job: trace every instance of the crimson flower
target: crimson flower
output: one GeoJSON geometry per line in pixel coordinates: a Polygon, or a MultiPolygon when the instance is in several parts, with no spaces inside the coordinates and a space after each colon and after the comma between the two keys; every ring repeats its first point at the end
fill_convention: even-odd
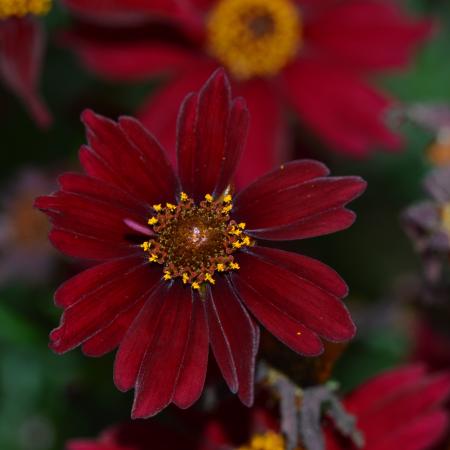
{"type": "MultiPolygon", "coordinates": [[[[427,375],[422,365],[411,365],[389,371],[370,380],[344,399],[345,407],[355,416],[358,427],[365,439],[364,450],[428,450],[438,443],[445,433],[449,421],[443,405],[450,395],[450,378],[449,374],[427,375]]],[[[190,450],[218,450],[232,448],[240,450],[285,450],[285,439],[280,433],[278,424],[271,411],[259,407],[244,411],[235,405],[234,409],[221,410],[219,414],[209,417],[198,437],[191,431],[188,436],[181,436],[177,433],[153,422],[124,424],[113,427],[106,432],[97,440],[73,440],[68,443],[67,450],[154,450],[163,449],[168,450],[184,448],[183,442],[187,442],[186,448],[190,450]]],[[[326,450],[357,450],[354,445],[340,436],[330,423],[324,423],[323,427],[326,437],[326,450]]]]}
{"type": "Polygon", "coordinates": [[[35,16],[47,14],[51,6],[51,0],[1,0],[0,5],[0,77],[6,86],[21,99],[38,125],[42,127],[48,126],[51,121],[50,114],[40,98],[37,89],[38,80],[40,73],[45,41],[44,32],[40,23],[35,16]]]}
{"type": "Polygon", "coordinates": [[[155,134],[174,157],[175,153],[174,134],[178,105],[187,91],[198,89],[215,67],[225,66],[232,77],[234,91],[246,98],[252,118],[247,148],[237,177],[240,183],[251,181],[285,159],[288,141],[286,106],[295,111],[303,123],[331,148],[351,156],[361,157],[377,146],[396,150],[400,145],[400,138],[386,128],[385,116],[394,101],[371,86],[370,77],[382,70],[405,67],[415,48],[430,32],[430,22],[410,20],[394,2],[367,0],[332,1],[328,0],[116,0],[108,2],[97,0],[64,0],[68,7],[83,20],[95,21],[104,27],[87,34],[73,33],[67,41],[88,68],[109,80],[140,81],[162,73],[170,76],[165,86],[143,106],[137,115],[155,134]],[[160,33],[156,40],[154,23],[147,22],[154,15],[167,18],[176,30],[160,33]],[[104,25],[127,26],[124,32],[119,28],[105,29],[104,25]],[[181,33],[181,40],[173,38],[181,33]]]}
{"type": "Polygon", "coordinates": [[[332,341],[344,341],[354,337],[355,327],[341,299],[347,294],[346,284],[331,268],[311,258],[259,245],[264,240],[292,240],[322,235],[344,229],[353,223],[355,215],[343,206],[363,192],[366,183],[358,177],[328,177],[328,169],[318,162],[307,160],[291,162],[267,174],[233,197],[230,184],[243,148],[247,129],[248,113],[242,98],[232,100],[228,81],[223,71],[218,70],[198,93],[189,94],[181,107],[178,124],[178,168],[175,174],[158,142],[134,118],[122,117],[116,123],[87,110],[81,115],[87,130],[88,145],[80,149],[80,160],[86,174],[64,174],[59,178],[60,190],[53,195],[37,198],[36,205],[50,217],[53,225],[49,240],[59,249],[70,256],[97,260],[102,262],[64,283],[55,294],[56,304],[65,309],[60,326],[51,332],[51,347],[61,354],[81,344],[86,355],[99,356],[119,346],[115,361],[114,378],[117,387],[125,392],[135,386],[134,417],[152,416],[171,402],[183,408],[190,406],[201,394],[205,377],[209,343],[228,386],[246,404],[252,404],[254,363],[259,341],[259,329],[255,319],[291,348],[304,355],[318,355],[323,349],[321,338],[332,341]]]}

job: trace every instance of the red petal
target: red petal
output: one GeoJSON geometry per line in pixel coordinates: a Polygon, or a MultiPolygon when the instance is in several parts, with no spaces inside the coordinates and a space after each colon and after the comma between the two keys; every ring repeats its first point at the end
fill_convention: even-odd
{"type": "Polygon", "coordinates": [[[244,84],[236,84],[236,94],[241,96],[246,100],[251,119],[248,136],[240,164],[236,176],[236,182],[239,187],[246,186],[253,181],[278,165],[288,157],[287,148],[285,123],[279,94],[271,83],[256,79],[244,84]]]}
{"type": "MultiPolygon", "coordinates": [[[[62,315],[60,326],[51,332],[51,348],[58,353],[63,353],[74,348],[107,326],[120,314],[125,311],[142,298],[148,295],[160,277],[160,272],[157,268],[153,268],[146,263],[142,263],[137,266],[132,266],[120,275],[90,290],[86,290],[79,300],[67,308],[62,315]]],[[[87,286],[91,288],[91,279],[87,278],[87,286]]]]}
{"type": "Polygon", "coordinates": [[[152,131],[164,147],[168,153],[172,163],[176,164],[176,138],[177,119],[179,112],[180,106],[188,93],[194,91],[198,91],[217,65],[209,60],[198,59],[192,61],[192,69],[178,74],[146,102],[138,113],[138,117],[147,128],[152,131]]]}
{"type": "MultiPolygon", "coordinates": [[[[284,268],[260,258],[250,252],[238,254],[238,261],[241,267],[233,279],[244,282],[260,296],[260,301],[269,303],[295,320],[309,328],[319,335],[330,341],[345,341],[351,339],[355,333],[355,327],[345,306],[340,299],[284,268]]],[[[242,295],[244,303],[247,304],[247,299],[242,295]]],[[[240,288],[238,289],[242,296],[240,288]]]]}
{"type": "Polygon", "coordinates": [[[164,282],[158,287],[154,289],[152,293],[146,301],[141,311],[132,324],[121,343],[115,359],[114,368],[114,382],[117,388],[122,391],[126,391],[132,388],[135,384],[142,361],[154,338],[157,338],[157,328],[164,303],[167,286],[164,282]]]}
{"type": "Polygon", "coordinates": [[[209,342],[208,330],[205,313],[200,299],[196,298],[193,303],[192,316],[188,343],[187,341],[186,351],[176,388],[173,401],[177,406],[184,409],[189,407],[198,400],[203,390],[207,369],[209,342]]]}
{"type": "Polygon", "coordinates": [[[21,98],[39,126],[48,127],[51,123],[52,119],[45,105],[40,98],[37,89],[38,79],[40,74],[44,48],[44,32],[39,22],[31,17],[27,17],[18,19],[14,18],[3,20],[0,25],[0,73],[6,85],[21,98]]]}
{"type": "Polygon", "coordinates": [[[338,297],[345,297],[348,293],[348,288],[346,284],[338,274],[333,269],[319,261],[306,256],[271,248],[261,247],[252,247],[251,252],[273,264],[286,269],[294,273],[300,277],[311,282],[320,288],[338,297]]]}
{"type": "Polygon", "coordinates": [[[421,365],[410,365],[383,373],[364,383],[350,395],[345,400],[346,406],[355,411],[362,412],[371,408],[374,402],[384,397],[391,395],[401,387],[411,386],[418,383],[425,375],[425,367],[421,365]]]}
{"type": "Polygon", "coordinates": [[[443,411],[435,411],[423,415],[418,418],[414,418],[410,421],[405,421],[403,425],[400,429],[389,432],[383,432],[372,441],[367,442],[366,450],[396,450],[400,449],[411,450],[424,450],[430,448],[439,441],[448,430],[449,417],[447,413],[443,411]]]}
{"type": "Polygon", "coordinates": [[[191,289],[175,282],[165,294],[158,328],[152,342],[145,355],[140,368],[136,384],[135,397],[132,413],[132,418],[143,418],[153,416],[169,404],[173,398],[187,347],[192,311],[192,298],[191,289]]]}
{"type": "Polygon", "coordinates": [[[88,356],[95,357],[99,357],[117,348],[137,315],[138,315],[144,304],[146,299],[142,299],[133,306],[116,317],[111,324],[100,331],[91,338],[84,342],[82,346],[83,353],[88,356]]]}
{"type": "MultiPolygon", "coordinates": [[[[376,441],[378,437],[388,430],[392,433],[402,428],[405,423],[409,423],[419,417],[444,404],[450,393],[450,375],[443,375],[424,378],[414,385],[411,382],[408,386],[398,385],[398,389],[390,395],[379,398],[374,401],[366,411],[357,411],[358,419],[358,424],[363,431],[365,436],[368,441],[376,441]]],[[[355,412],[350,408],[350,412],[355,412]]]]}
{"type": "Polygon", "coordinates": [[[229,385],[234,385],[225,360],[230,359],[230,365],[236,369],[236,384],[239,397],[245,405],[250,406],[253,402],[253,394],[255,359],[258,350],[259,336],[259,330],[233,291],[228,281],[221,277],[217,277],[216,286],[211,288],[209,297],[205,304],[207,309],[211,334],[211,345],[216,359],[220,368],[224,368],[223,375],[229,385]],[[228,350],[224,355],[222,342],[227,343],[228,350]]]}
{"type": "Polygon", "coordinates": [[[162,73],[171,73],[172,71],[185,69],[192,60],[193,56],[188,50],[168,44],[162,43],[139,42],[135,43],[119,42],[104,42],[91,39],[85,39],[69,35],[65,40],[86,66],[92,71],[109,80],[132,81],[142,81],[162,73]]]}
{"type": "Polygon", "coordinates": [[[353,0],[343,3],[339,3],[332,7],[312,21],[305,29],[305,39],[319,51],[340,64],[366,70],[382,69],[405,66],[410,59],[415,48],[430,33],[431,23],[424,21],[415,21],[407,17],[398,6],[390,3],[367,0],[362,2],[353,0]]]}
{"type": "Polygon", "coordinates": [[[106,1],[102,0],[63,0],[63,3],[74,13],[81,15],[86,19],[98,21],[102,23],[122,25],[138,23],[143,21],[151,16],[165,16],[169,18],[181,17],[183,9],[179,6],[183,3],[176,0],[110,0],[106,1]]]}
{"type": "Polygon", "coordinates": [[[241,100],[234,107],[231,101],[231,93],[228,80],[223,70],[217,70],[202,88],[198,95],[188,96],[181,109],[178,124],[178,147],[177,151],[179,175],[184,190],[197,201],[203,199],[204,195],[208,193],[220,196],[230,182],[240,156],[244,141],[238,141],[238,139],[245,139],[247,120],[245,108],[241,100]],[[229,137],[233,146],[227,147],[229,137]],[[230,128],[240,125],[241,129],[230,128]],[[236,117],[231,117],[232,111],[236,117]]]}
{"type": "MultiPolygon", "coordinates": [[[[297,226],[302,222],[307,222],[322,214],[332,211],[340,211],[344,205],[361,194],[366,187],[366,183],[358,177],[347,177],[319,178],[320,172],[327,170],[318,163],[307,161],[300,161],[291,163],[282,168],[276,170],[255,182],[237,196],[233,213],[233,217],[240,221],[245,222],[250,233],[256,235],[268,228],[274,228],[290,226],[297,226]]],[[[336,226],[333,222],[333,214],[327,217],[330,229],[337,230],[336,226]]],[[[341,224],[342,218],[338,215],[337,219],[341,224]]]]}
{"type": "Polygon", "coordinates": [[[84,271],[71,278],[62,284],[56,291],[54,296],[55,304],[60,307],[66,308],[72,305],[82,298],[88,292],[93,291],[114,279],[118,278],[131,267],[140,265],[142,262],[142,257],[128,257],[99,264],[84,271]]]}
{"type": "Polygon", "coordinates": [[[82,119],[86,126],[88,140],[91,148],[116,176],[120,187],[149,206],[164,201],[173,201],[176,187],[176,179],[164,156],[164,152],[155,140],[135,119],[127,118],[122,118],[119,124],[96,114],[89,110],[85,110],[82,115],[82,119]]]}
{"type": "Polygon", "coordinates": [[[323,346],[322,342],[315,333],[294,319],[267,299],[262,296],[242,279],[234,274],[232,277],[232,282],[244,304],[261,323],[264,327],[282,342],[294,351],[302,355],[309,356],[316,356],[323,352],[323,346]]]}
{"type": "Polygon", "coordinates": [[[401,144],[400,138],[389,130],[385,122],[385,116],[392,102],[370,87],[353,72],[336,64],[302,59],[293,64],[282,73],[286,83],[286,99],[290,102],[304,122],[322,139],[335,150],[354,156],[359,157],[367,155],[373,146],[379,145],[391,150],[397,150],[401,144]]]}

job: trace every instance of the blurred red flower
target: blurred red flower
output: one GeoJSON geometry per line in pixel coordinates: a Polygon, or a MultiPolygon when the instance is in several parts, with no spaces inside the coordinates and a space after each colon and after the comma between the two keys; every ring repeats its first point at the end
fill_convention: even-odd
{"type": "MultiPolygon", "coordinates": [[[[429,450],[444,436],[448,423],[448,416],[443,406],[450,393],[450,378],[449,374],[427,375],[421,365],[410,365],[390,371],[375,377],[364,384],[342,401],[346,408],[355,416],[357,425],[365,440],[364,450],[429,450]]],[[[244,411],[237,406],[235,411],[227,409],[226,414],[212,415],[206,419],[202,432],[195,428],[188,428],[191,432],[184,436],[152,421],[148,422],[125,424],[111,428],[97,440],[74,440],[68,443],[67,450],[156,450],[162,449],[169,450],[183,448],[190,450],[215,450],[236,448],[240,450],[255,450],[266,449],[281,450],[285,448],[283,436],[279,432],[279,427],[271,412],[261,408],[244,411]]],[[[328,420],[323,426],[326,437],[326,450],[350,450],[356,448],[351,442],[340,436],[328,420]]]]}
{"type": "Polygon", "coordinates": [[[296,112],[303,123],[330,147],[339,152],[357,157],[366,156],[373,147],[380,146],[391,150],[399,148],[401,139],[386,127],[385,115],[393,103],[392,99],[372,87],[370,77],[382,70],[406,67],[415,47],[430,33],[430,22],[412,20],[393,2],[370,0],[329,1],[325,0],[195,0],[188,1],[162,0],[65,0],[66,5],[82,19],[103,25],[128,26],[126,30],[97,29],[87,34],[70,33],[67,41],[89,69],[110,80],[139,81],[163,73],[171,76],[165,86],[142,107],[138,116],[155,134],[170,152],[175,155],[174,132],[178,105],[187,91],[198,89],[215,66],[225,66],[232,76],[235,91],[246,99],[252,118],[248,144],[238,176],[239,183],[250,181],[286,159],[287,142],[285,104],[296,112]],[[174,28],[155,37],[155,25],[147,22],[156,15],[165,17],[174,28]]]}
{"type": "Polygon", "coordinates": [[[51,0],[37,0],[33,2],[26,0],[19,0],[15,1],[4,1],[0,3],[0,77],[6,86],[12,91],[23,101],[29,112],[38,125],[45,128],[51,123],[51,117],[45,105],[38,94],[38,83],[40,74],[45,42],[45,34],[40,22],[35,16],[47,14],[51,6],[51,0]]]}
{"type": "Polygon", "coordinates": [[[328,177],[328,169],[318,162],[307,160],[290,162],[260,178],[233,198],[229,187],[244,145],[249,114],[242,99],[232,99],[228,81],[223,71],[218,71],[199,92],[188,96],[180,111],[178,126],[178,168],[176,174],[168,162],[163,149],[139,122],[124,116],[116,123],[86,110],[83,115],[89,145],[81,148],[80,160],[87,175],[65,174],[59,178],[60,192],[37,199],[36,205],[51,218],[53,225],[49,240],[59,249],[70,256],[103,261],[61,285],[55,296],[56,304],[65,309],[60,326],[51,333],[51,347],[61,354],[81,344],[86,355],[99,356],[119,346],[115,362],[114,379],[118,388],[125,391],[136,387],[133,417],[151,416],[172,402],[183,408],[190,406],[202,392],[210,343],[216,360],[229,387],[246,404],[252,404],[254,363],[259,341],[259,328],[253,316],[289,347],[304,355],[316,355],[324,351],[321,339],[343,341],[353,338],[355,327],[341,299],[347,295],[347,286],[331,268],[311,258],[257,245],[258,240],[291,240],[323,235],[344,229],[353,223],[355,215],[343,206],[364,192],[365,182],[357,177],[328,177]]]}

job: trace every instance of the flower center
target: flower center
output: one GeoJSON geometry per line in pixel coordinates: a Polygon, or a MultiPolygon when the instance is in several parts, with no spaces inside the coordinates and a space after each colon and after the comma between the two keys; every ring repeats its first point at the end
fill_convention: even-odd
{"type": "Polygon", "coordinates": [[[253,245],[251,239],[244,233],[245,223],[238,223],[230,219],[229,213],[232,208],[232,195],[227,195],[216,201],[210,194],[206,195],[204,200],[198,205],[183,192],[178,204],[154,205],[155,214],[148,221],[157,237],[144,242],[141,246],[148,255],[149,261],[163,265],[164,275],[164,280],[170,280],[177,277],[181,278],[184,284],[190,284],[193,289],[199,289],[203,283],[215,284],[214,272],[225,272],[239,269],[239,265],[234,261],[233,253],[243,247],[253,245]]]}
{"type": "Polygon", "coordinates": [[[294,58],[301,44],[301,19],[298,9],[291,0],[221,0],[211,12],[207,23],[208,43],[208,51],[225,65],[237,79],[247,79],[258,76],[269,77],[277,74],[288,62],[294,58]]]}
{"type": "Polygon", "coordinates": [[[442,225],[445,231],[450,235],[450,203],[446,203],[443,207],[441,211],[441,215],[442,225]]]}
{"type": "Polygon", "coordinates": [[[263,434],[254,434],[249,444],[250,445],[239,447],[239,450],[285,450],[285,445],[283,437],[279,434],[272,431],[269,431],[263,434]]]}
{"type": "Polygon", "coordinates": [[[445,126],[438,134],[437,141],[428,148],[427,153],[428,158],[431,163],[437,166],[444,166],[450,164],[450,128],[445,126]]]}
{"type": "Polygon", "coordinates": [[[52,0],[0,0],[0,19],[5,19],[11,17],[22,17],[28,14],[39,15],[44,15],[48,13],[51,8],[52,0]]]}

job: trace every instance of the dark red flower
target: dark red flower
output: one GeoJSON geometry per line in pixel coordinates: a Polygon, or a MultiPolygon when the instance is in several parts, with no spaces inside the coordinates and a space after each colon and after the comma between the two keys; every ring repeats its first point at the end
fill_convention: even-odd
{"type": "Polygon", "coordinates": [[[258,245],[258,241],[302,239],[330,233],[347,228],[356,216],[343,206],[364,192],[365,182],[357,177],[328,177],[328,169],[318,162],[307,160],[291,162],[267,174],[233,197],[230,184],[244,146],[248,117],[244,101],[239,98],[232,100],[228,81],[223,71],[218,71],[199,92],[190,94],[181,107],[178,125],[178,168],[175,174],[158,142],[134,118],[122,117],[116,123],[86,110],[82,117],[87,129],[88,144],[80,149],[80,160],[87,175],[65,174],[59,178],[60,190],[51,196],[37,198],[36,205],[52,219],[51,243],[70,256],[97,260],[102,262],[63,284],[55,294],[56,304],[65,309],[60,326],[51,333],[51,347],[61,354],[81,344],[86,355],[99,356],[118,347],[113,377],[118,388],[125,391],[135,387],[134,417],[151,416],[172,402],[183,408],[190,406],[202,392],[210,344],[216,360],[229,387],[246,404],[252,404],[254,363],[259,341],[259,328],[254,318],[292,349],[304,355],[318,355],[323,349],[321,338],[332,341],[346,341],[354,335],[355,327],[341,299],[347,295],[347,286],[331,268],[311,258],[258,245]]]}
{"type": "Polygon", "coordinates": [[[40,98],[37,86],[41,69],[45,40],[44,31],[40,23],[34,15],[46,14],[49,10],[51,5],[51,0],[39,0],[34,2],[20,1],[5,1],[0,4],[0,76],[7,87],[15,93],[24,103],[38,125],[42,127],[48,126],[52,120],[46,107],[40,98]]]}
{"type": "Polygon", "coordinates": [[[88,68],[111,80],[138,81],[162,73],[170,75],[167,84],[140,109],[139,117],[156,135],[170,152],[175,155],[174,131],[178,105],[187,91],[198,89],[215,66],[226,66],[233,79],[234,90],[246,99],[252,118],[248,144],[238,176],[238,182],[251,181],[285,159],[287,139],[284,105],[288,106],[296,112],[305,125],[314,131],[331,148],[352,156],[365,156],[373,147],[380,146],[389,149],[398,149],[401,139],[386,128],[385,115],[393,103],[392,99],[370,86],[369,77],[380,70],[405,67],[415,48],[430,32],[430,22],[410,20],[393,2],[370,0],[331,1],[327,0],[195,0],[181,2],[173,0],[117,0],[109,2],[90,0],[64,0],[75,14],[103,25],[112,20],[117,25],[139,28],[140,33],[120,32],[107,33],[103,27],[88,35],[73,35],[67,40],[88,68]],[[155,27],[147,22],[152,14],[164,15],[185,37],[178,44],[162,35],[157,39],[146,34],[155,27]]]}
{"type": "MultiPolygon", "coordinates": [[[[389,371],[368,381],[343,400],[345,407],[355,417],[357,426],[365,441],[364,450],[429,450],[443,437],[448,425],[448,416],[443,406],[450,394],[450,378],[449,374],[427,375],[421,365],[411,365],[389,371]]],[[[285,450],[285,439],[280,433],[280,427],[272,412],[261,407],[244,411],[235,404],[233,409],[222,408],[215,414],[209,416],[201,428],[196,427],[190,428],[189,440],[184,436],[152,421],[120,425],[109,430],[97,440],[75,440],[68,443],[67,450],[156,450],[160,449],[171,450],[182,448],[200,450],[216,450],[236,448],[240,450],[259,450],[264,449],[285,450]]],[[[355,446],[339,434],[327,419],[322,423],[326,439],[326,450],[356,450],[355,446]]],[[[296,450],[304,450],[301,446],[296,450]]]]}

